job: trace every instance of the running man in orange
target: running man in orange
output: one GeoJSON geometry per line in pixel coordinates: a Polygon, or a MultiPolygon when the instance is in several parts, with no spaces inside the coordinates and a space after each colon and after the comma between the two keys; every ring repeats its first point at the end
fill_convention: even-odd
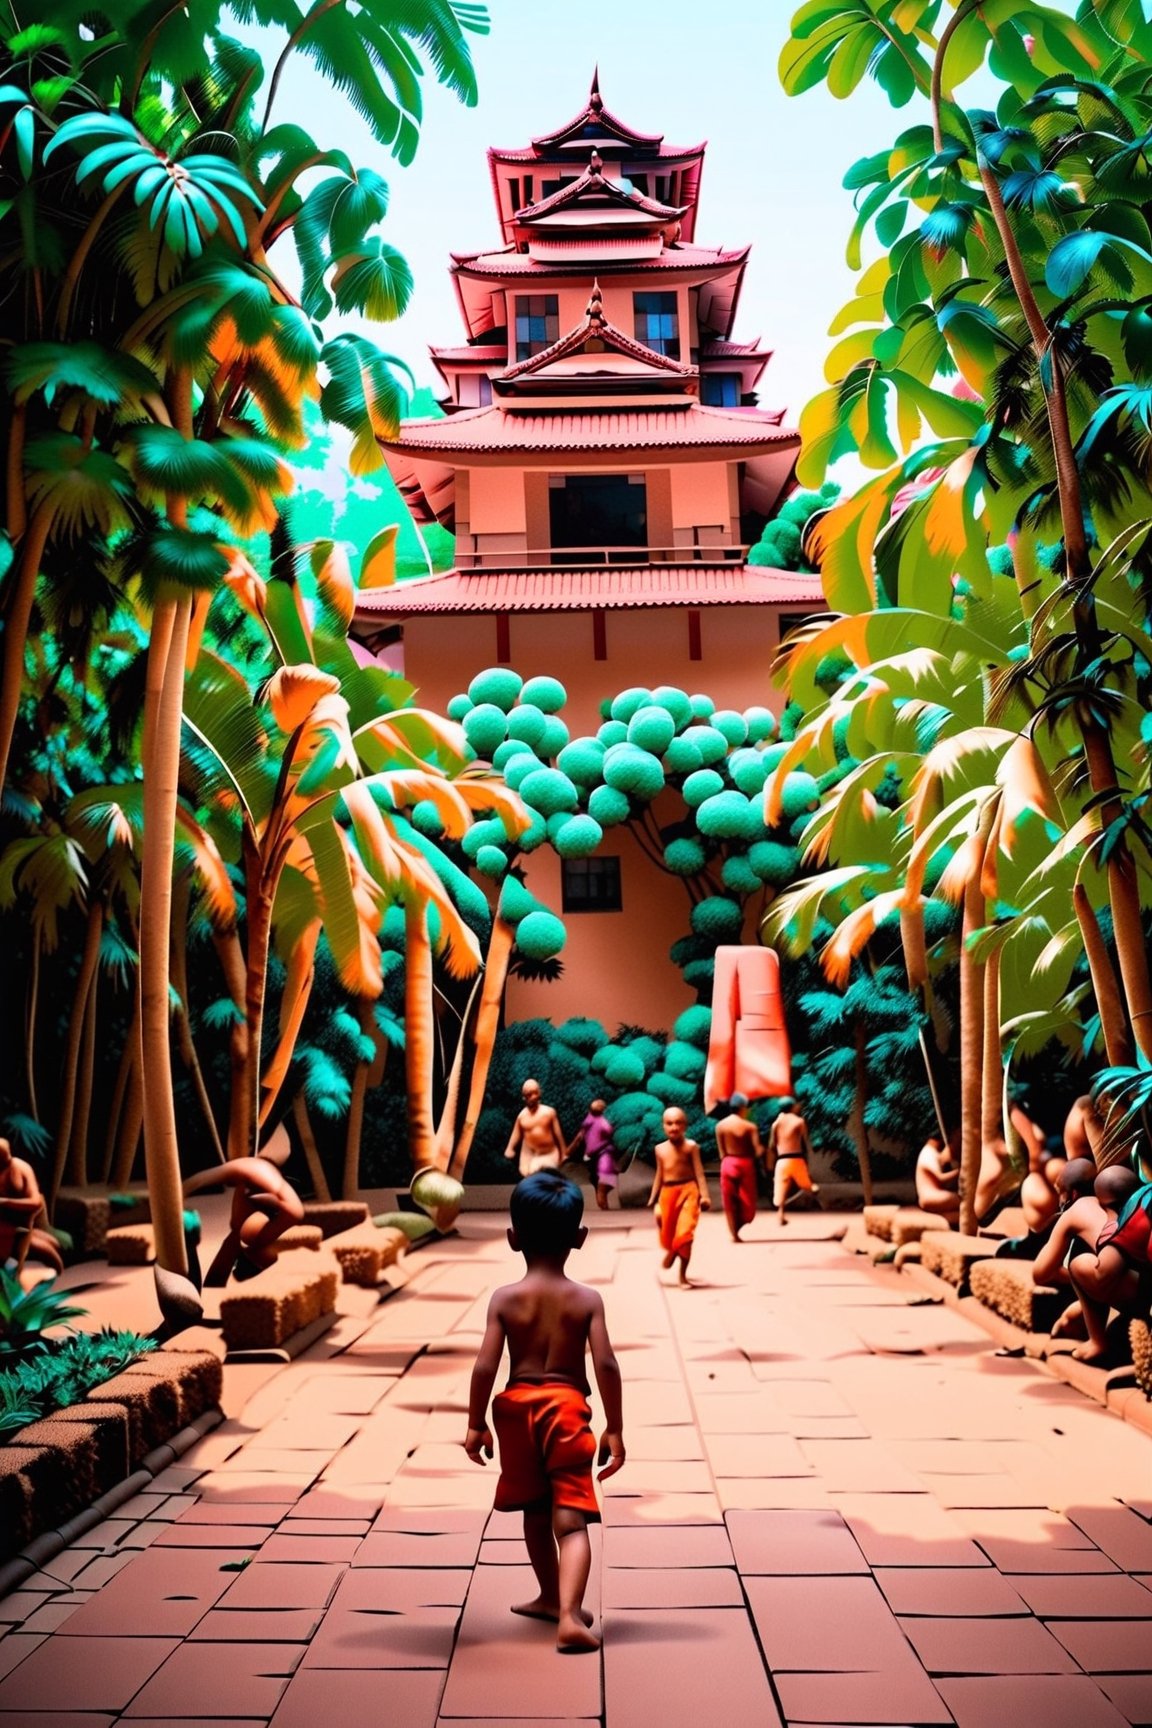
{"type": "Polygon", "coordinates": [[[526,1275],[517,1283],[497,1290],[490,1301],[486,1330],[472,1373],[465,1452],[478,1465],[493,1456],[493,1437],[487,1421],[488,1406],[505,1343],[511,1360],[508,1386],[491,1404],[502,1466],[495,1497],[496,1510],[523,1510],[525,1543],[539,1587],[537,1596],[512,1612],[557,1623],[557,1649],[563,1653],[594,1652],[600,1647],[582,1602],[592,1561],[587,1524],[601,1519],[591,1476],[598,1449],[592,1431],[585,1358],[589,1350],[606,1420],[598,1451],[599,1482],[615,1474],[624,1464],[621,1373],[608,1336],[600,1293],[569,1280],[564,1271],[569,1254],[585,1241],[582,1192],[567,1177],[546,1168],[521,1181],[511,1195],[509,1245],[526,1257],[526,1275]]]}
{"type": "Polygon", "coordinates": [[[667,1138],[655,1147],[656,1170],[648,1205],[656,1208],[660,1244],[664,1252],[663,1267],[668,1270],[679,1260],[678,1283],[685,1288],[690,1284],[687,1274],[700,1212],[711,1207],[698,1144],[686,1136],[687,1121],[684,1110],[671,1106],[663,1114],[663,1126],[667,1138]]]}
{"type": "Polygon", "coordinates": [[[807,1192],[815,1196],[819,1194],[819,1187],[812,1180],[809,1163],[812,1152],[806,1121],[795,1107],[795,1101],[791,1096],[782,1098],[782,1108],[772,1124],[769,1139],[769,1154],[770,1168],[774,1168],[774,1203],[778,1211],[778,1219],[781,1226],[788,1224],[785,1209],[793,1193],[807,1192]]]}

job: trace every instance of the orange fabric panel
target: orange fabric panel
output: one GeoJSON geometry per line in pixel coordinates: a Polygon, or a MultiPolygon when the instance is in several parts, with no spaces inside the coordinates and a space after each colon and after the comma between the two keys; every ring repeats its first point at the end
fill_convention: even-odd
{"type": "Polygon", "coordinates": [[[784,1020],[779,957],[770,947],[750,946],[723,946],[716,951],[712,1024],[704,1093],[706,1111],[727,1100],[736,1092],[744,1093],[750,1100],[791,1093],[790,1048],[784,1020]]]}

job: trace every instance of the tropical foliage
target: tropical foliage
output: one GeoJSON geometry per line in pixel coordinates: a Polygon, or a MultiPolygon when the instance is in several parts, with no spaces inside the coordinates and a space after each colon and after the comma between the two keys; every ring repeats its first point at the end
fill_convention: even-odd
{"type": "Polygon", "coordinates": [[[260,49],[228,33],[228,7],[157,8],[127,0],[101,11],[34,4],[6,17],[0,104],[7,422],[0,770],[17,836],[0,869],[0,897],[35,902],[22,1120],[36,1123],[35,1042],[38,964],[78,913],[86,920],[65,1045],[63,1118],[55,1123],[54,1183],[83,1169],[88,1077],[99,1064],[96,989],[109,966],[137,974],[123,1089],[142,1122],[159,1264],[185,1271],[170,1040],[171,993],[182,963],[171,933],[186,874],[215,936],[241,921],[246,1058],[238,1062],[229,1140],[250,1142],[259,1116],[263,987],[277,897],[300,919],[307,882],[347,987],[377,991],[371,943],[360,934],[369,901],[434,898],[423,861],[406,862],[389,829],[390,802],[419,795],[389,775],[448,772],[438,755],[453,746],[426,721],[418,735],[394,716],[407,700],[402,690],[378,701],[339,638],[352,588],[335,547],[318,555],[315,615],[309,619],[282,525],[291,451],[306,440],[305,403],[350,434],[353,473],[380,466],[379,435],[393,429],[407,401],[403,368],[361,335],[324,324],[337,314],[394,319],[412,292],[407,264],[379,233],[388,201],[385,181],[275,112],[286,67],[298,57],[353,104],[379,143],[407,162],[417,145],[424,66],[466,102],[476,98],[467,34],[488,28],[484,8],[451,0],[310,6],[267,0],[230,9],[237,25],[264,30],[260,49]],[[260,689],[240,688],[224,653],[249,608],[270,656],[260,689]],[[230,821],[242,855],[240,897],[214,829],[230,821]],[[283,569],[256,571],[245,547],[268,536],[283,569]],[[185,711],[185,682],[197,714],[226,728],[214,736],[185,711]],[[111,798],[97,784],[115,765],[122,786],[111,798]],[[71,739],[48,725],[63,705],[71,739]]]}
{"type": "Polygon", "coordinates": [[[796,13],[780,71],[795,95],[820,83],[844,98],[870,73],[898,106],[920,107],[894,142],[849,170],[859,214],[847,248],[858,291],[834,322],[827,388],[804,411],[801,478],[816,485],[835,459],[850,452],[877,475],[822,517],[807,541],[835,616],[806,628],[788,648],[781,674],[809,713],[767,789],[766,818],[781,810],[790,774],[850,755],[854,763],[803,833],[806,858],[827,868],[771,911],[769,931],[800,949],[812,944],[819,914],[835,926],[821,953],[827,975],[837,981],[881,929],[899,929],[908,975],[932,1008],[935,906],[959,911],[963,1193],[969,1226],[981,1144],[1002,1133],[1004,1060],[1058,1038],[1122,1068],[1152,1053],[1152,1001],[1144,911],[1148,896],[1149,531],[1152,527],[1147,400],[1152,354],[1144,334],[1152,309],[1151,201],[1145,161],[1152,24],[1127,0],[1086,0],[1075,9],[975,0],[896,5],[812,0],[796,13]],[[821,700],[816,673],[830,653],[846,657],[850,675],[821,700]],[[981,68],[989,105],[966,107],[959,91],[981,68]]]}

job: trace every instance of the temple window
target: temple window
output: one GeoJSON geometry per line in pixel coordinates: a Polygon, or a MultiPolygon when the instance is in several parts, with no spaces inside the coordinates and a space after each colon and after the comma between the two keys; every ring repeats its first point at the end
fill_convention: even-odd
{"type": "Polygon", "coordinates": [[[521,208],[520,195],[520,176],[510,177],[508,182],[511,209],[514,214],[521,208]]]}
{"type": "Polygon", "coordinates": [[[524,360],[540,352],[556,341],[559,335],[558,300],[557,295],[517,295],[515,303],[516,360],[524,360]]]}
{"type": "Polygon", "coordinates": [[[634,293],[634,334],[637,339],[655,352],[677,360],[680,353],[677,300],[675,292],[660,292],[647,291],[634,293]]]}
{"type": "Polygon", "coordinates": [[[635,549],[647,549],[646,485],[644,475],[579,474],[549,476],[549,522],[553,563],[585,564],[589,562],[636,563],[635,549]]]}
{"type": "Polygon", "coordinates": [[[564,913],[591,912],[618,912],[622,910],[620,857],[608,856],[562,860],[562,909],[564,913]]]}
{"type": "Polygon", "coordinates": [[[741,391],[741,378],[739,374],[731,373],[705,373],[701,379],[701,400],[704,404],[725,407],[735,407],[740,405],[741,391]]]}

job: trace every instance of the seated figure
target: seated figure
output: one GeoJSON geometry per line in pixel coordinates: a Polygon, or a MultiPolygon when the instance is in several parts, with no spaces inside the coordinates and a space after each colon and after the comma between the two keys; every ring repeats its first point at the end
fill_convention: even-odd
{"type": "MultiPolygon", "coordinates": [[[[1023,1177],[1013,1160],[1006,1137],[999,1134],[982,1145],[980,1171],[976,1186],[974,1205],[977,1225],[989,1225],[1013,1196],[1021,1190],[1023,1177]]],[[[1009,1114],[1010,1124],[1022,1145],[1026,1160],[1026,1175],[1035,1174],[1043,1181],[1043,1167],[1048,1155],[1044,1135],[1018,1103],[1012,1103],[1009,1114]]],[[[1057,1208],[1054,1189],[1048,1189],[1048,1216],[1054,1216],[1057,1208]]],[[[1032,1192],[1039,1195],[1039,1187],[1032,1192]]]]}
{"type": "Polygon", "coordinates": [[[1142,1315],[1152,1297],[1152,1184],[1142,1183],[1132,1170],[1115,1164],[1096,1175],[1092,1196],[1076,1200],[1061,1216],[1044,1251],[1034,1264],[1033,1275],[1038,1283],[1055,1282],[1067,1255],[1067,1276],[1078,1297],[1080,1314],[1088,1339],[1073,1352],[1080,1361],[1098,1361],[1106,1354],[1108,1312],[1114,1308],[1122,1315],[1142,1315]],[[1080,1243],[1079,1252],[1068,1254],[1074,1243],[1080,1243]]]}
{"type": "Polygon", "coordinates": [[[915,1177],[917,1203],[920,1209],[944,1218],[952,1228],[958,1226],[960,1211],[959,1191],[959,1169],[952,1140],[946,1142],[941,1134],[933,1134],[928,1137],[917,1158],[915,1177]]]}
{"type": "Polygon", "coordinates": [[[64,1269],[57,1241],[47,1228],[44,1200],[34,1171],[29,1163],[14,1156],[8,1139],[0,1137],[0,1266],[13,1259],[19,1276],[27,1259],[34,1258],[47,1265],[57,1274],[64,1269]]]}

